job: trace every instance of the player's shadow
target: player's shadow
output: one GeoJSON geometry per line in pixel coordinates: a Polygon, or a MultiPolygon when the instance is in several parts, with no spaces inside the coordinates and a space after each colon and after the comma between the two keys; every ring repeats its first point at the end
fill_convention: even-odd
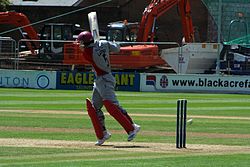
{"type": "Polygon", "coordinates": [[[123,146],[119,145],[119,146],[114,145],[102,145],[102,147],[107,147],[120,148],[151,148],[148,146],[141,146],[135,145],[129,146],[125,145],[127,146],[123,146]]]}
{"type": "Polygon", "coordinates": [[[148,146],[138,146],[135,145],[131,146],[113,146],[113,148],[151,148],[148,146]]]}

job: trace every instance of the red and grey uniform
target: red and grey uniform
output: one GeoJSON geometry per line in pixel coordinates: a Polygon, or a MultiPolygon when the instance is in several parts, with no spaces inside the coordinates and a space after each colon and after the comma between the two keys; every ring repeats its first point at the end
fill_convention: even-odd
{"type": "MultiPolygon", "coordinates": [[[[92,98],[92,103],[102,127],[103,132],[104,131],[106,130],[104,122],[105,117],[101,109],[104,104],[106,108],[108,107],[104,103],[104,101],[106,101],[110,102],[116,106],[118,110],[113,113],[111,113],[112,116],[116,117],[117,112],[121,112],[126,118],[130,123],[129,127],[125,124],[125,129],[127,132],[133,130],[132,121],[125,110],[121,107],[120,106],[115,94],[115,86],[116,82],[114,77],[111,73],[111,67],[110,63],[109,54],[111,52],[119,52],[121,47],[117,44],[112,42],[101,40],[100,41],[96,41],[95,43],[89,45],[89,47],[84,49],[84,53],[83,53],[85,57],[92,65],[94,69],[96,76],[96,78],[94,84],[92,98]]],[[[118,123],[119,121],[120,123],[124,120],[119,120],[121,118],[118,118],[118,123]]],[[[124,117],[120,115],[117,117],[124,117]]],[[[110,114],[109,108],[107,110],[108,110],[110,114]]]]}

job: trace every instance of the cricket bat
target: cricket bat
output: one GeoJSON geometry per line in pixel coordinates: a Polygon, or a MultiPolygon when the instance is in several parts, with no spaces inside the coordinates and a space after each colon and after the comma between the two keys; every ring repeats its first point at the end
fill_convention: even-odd
{"type": "Polygon", "coordinates": [[[95,41],[100,40],[99,30],[97,18],[97,14],[96,12],[92,12],[88,14],[88,18],[90,27],[90,30],[92,34],[95,41]]]}

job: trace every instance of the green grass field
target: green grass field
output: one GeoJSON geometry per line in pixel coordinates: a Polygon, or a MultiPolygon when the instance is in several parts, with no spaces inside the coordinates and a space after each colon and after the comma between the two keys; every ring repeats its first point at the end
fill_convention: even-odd
{"type": "Polygon", "coordinates": [[[133,142],[127,142],[127,135],[121,127],[105,110],[107,127],[112,134],[111,139],[101,147],[93,146],[96,140],[91,123],[85,109],[85,99],[91,96],[91,91],[47,90],[23,89],[14,89],[0,88],[0,167],[5,166],[43,166],[50,167],[58,166],[62,167],[75,166],[128,167],[134,166],[143,167],[236,167],[248,167],[250,163],[250,95],[224,94],[173,93],[124,92],[117,92],[118,98],[121,104],[128,112],[132,117],[136,123],[141,125],[141,131],[133,142]],[[175,142],[176,118],[176,100],[184,98],[188,100],[188,119],[193,119],[193,124],[187,126],[187,149],[175,149],[175,142]]]}

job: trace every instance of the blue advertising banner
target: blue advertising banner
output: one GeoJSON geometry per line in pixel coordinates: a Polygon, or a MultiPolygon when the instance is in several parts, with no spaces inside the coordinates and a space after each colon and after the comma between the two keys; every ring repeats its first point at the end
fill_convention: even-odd
{"type": "Polygon", "coordinates": [[[54,71],[42,71],[22,70],[8,70],[0,69],[0,87],[4,87],[21,88],[27,88],[46,89],[55,89],[56,87],[56,81],[55,83],[56,77],[56,72],[54,71]]]}
{"type": "MultiPolygon", "coordinates": [[[[56,88],[59,89],[73,90],[78,89],[88,90],[92,90],[93,85],[95,77],[95,76],[93,72],[74,72],[67,71],[63,72],[57,72],[57,84],[56,88]]],[[[116,80],[116,90],[125,91],[139,91],[140,89],[140,75],[139,73],[127,72],[116,72],[112,73],[116,80]]]]}

